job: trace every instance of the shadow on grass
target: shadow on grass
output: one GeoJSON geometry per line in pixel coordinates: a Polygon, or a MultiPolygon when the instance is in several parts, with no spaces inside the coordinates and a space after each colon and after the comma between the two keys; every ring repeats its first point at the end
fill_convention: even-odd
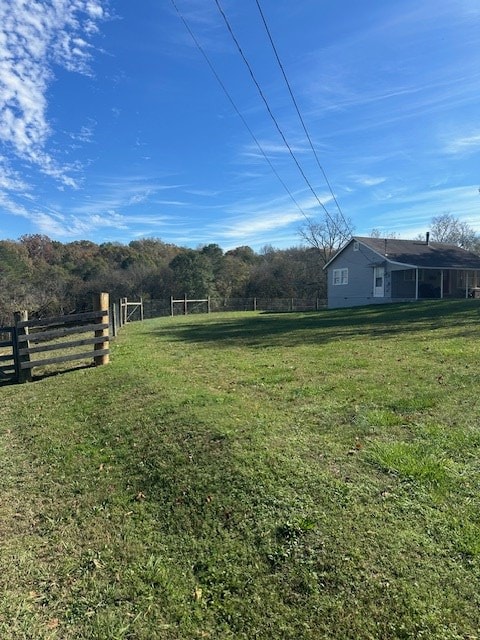
{"type": "MultiPolygon", "coordinates": [[[[59,368],[54,370],[42,371],[33,374],[32,379],[27,383],[31,384],[49,378],[58,376],[76,371],[95,367],[95,363],[89,363],[87,364],[81,364],[64,368],[59,368]]],[[[1,378],[0,379],[0,388],[12,385],[20,385],[15,376],[6,376],[1,378]]]]}
{"type": "Polygon", "coordinates": [[[309,343],[319,344],[351,337],[367,336],[377,338],[383,338],[403,334],[447,328],[452,329],[452,335],[460,335],[471,336],[479,320],[480,302],[471,300],[410,303],[410,304],[381,305],[328,311],[295,313],[268,313],[239,317],[222,318],[220,314],[216,314],[200,321],[183,322],[176,325],[159,329],[155,332],[163,337],[167,335],[172,340],[200,343],[214,342],[218,345],[242,344],[252,346],[264,346],[277,344],[294,345],[309,343]]]}

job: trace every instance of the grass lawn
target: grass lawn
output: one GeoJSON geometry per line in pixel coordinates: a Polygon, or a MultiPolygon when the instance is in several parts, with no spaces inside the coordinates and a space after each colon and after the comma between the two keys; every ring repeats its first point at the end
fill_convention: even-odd
{"type": "Polygon", "coordinates": [[[30,384],[0,387],[0,638],[4,640],[83,639],[188,640],[192,639],[365,640],[393,639],[470,640],[480,638],[480,435],[479,416],[480,304],[470,300],[291,314],[232,313],[157,319],[127,325],[112,346],[111,365],[40,378],[30,384]]]}

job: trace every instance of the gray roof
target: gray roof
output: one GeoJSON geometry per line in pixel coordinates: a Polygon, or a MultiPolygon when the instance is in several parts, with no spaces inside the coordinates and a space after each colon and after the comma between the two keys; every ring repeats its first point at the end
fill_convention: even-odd
{"type": "Polygon", "coordinates": [[[407,240],[360,237],[354,237],[353,239],[365,245],[389,261],[422,268],[476,269],[480,269],[480,256],[454,245],[434,242],[428,242],[421,240],[407,240]]]}

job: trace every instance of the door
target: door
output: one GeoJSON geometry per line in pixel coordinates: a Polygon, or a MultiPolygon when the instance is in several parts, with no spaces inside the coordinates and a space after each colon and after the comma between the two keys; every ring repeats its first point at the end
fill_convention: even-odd
{"type": "Polygon", "coordinates": [[[374,297],[384,297],[385,289],[385,267],[374,267],[374,284],[373,293],[374,297]]]}

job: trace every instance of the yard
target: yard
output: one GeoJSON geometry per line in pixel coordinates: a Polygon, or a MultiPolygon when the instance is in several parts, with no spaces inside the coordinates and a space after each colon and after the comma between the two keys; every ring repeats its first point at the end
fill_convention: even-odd
{"type": "Polygon", "coordinates": [[[480,553],[479,300],[462,300],[289,314],[231,313],[156,319],[127,325],[112,345],[111,365],[42,377],[30,384],[0,387],[0,589],[0,639],[80,639],[189,640],[193,639],[366,640],[391,639],[470,640],[480,638],[480,553]]]}

